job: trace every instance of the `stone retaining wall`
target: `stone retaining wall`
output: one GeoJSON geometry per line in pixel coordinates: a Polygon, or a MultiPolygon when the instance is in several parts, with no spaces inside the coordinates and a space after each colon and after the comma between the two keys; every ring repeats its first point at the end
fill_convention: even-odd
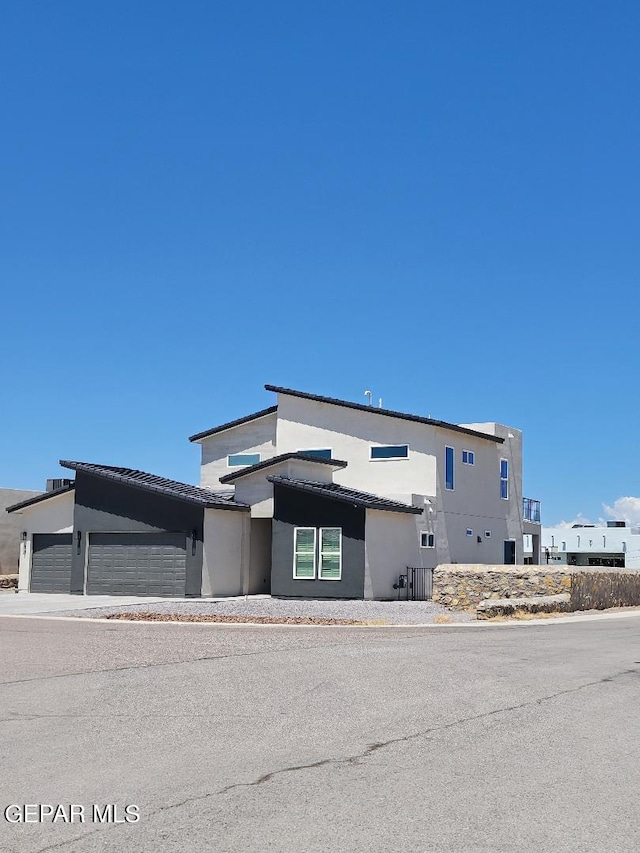
{"type": "Polygon", "coordinates": [[[575,571],[574,567],[543,566],[481,565],[443,564],[434,569],[433,588],[433,601],[455,609],[465,609],[474,607],[483,600],[555,595],[570,592],[572,575],[575,571]]]}

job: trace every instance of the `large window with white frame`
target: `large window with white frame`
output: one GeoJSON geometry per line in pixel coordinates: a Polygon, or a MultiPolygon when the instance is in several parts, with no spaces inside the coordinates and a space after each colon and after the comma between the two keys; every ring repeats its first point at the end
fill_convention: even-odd
{"type": "Polygon", "coordinates": [[[310,527],[298,527],[294,529],[294,554],[293,575],[294,579],[315,579],[316,573],[316,528],[310,527]]]}
{"type": "Polygon", "coordinates": [[[341,580],[341,545],[342,533],[341,528],[320,528],[319,533],[319,567],[318,576],[320,580],[341,580]]]}
{"type": "Polygon", "coordinates": [[[305,580],[341,580],[342,560],[342,528],[324,527],[319,528],[311,527],[295,527],[294,534],[293,578],[305,580]]]}
{"type": "Polygon", "coordinates": [[[455,484],[455,476],[454,472],[455,460],[455,452],[453,447],[447,446],[445,448],[445,490],[454,490],[455,484]]]}
{"type": "Polygon", "coordinates": [[[501,499],[508,500],[509,498],[509,464],[508,460],[504,458],[500,460],[500,495],[501,499]]]}

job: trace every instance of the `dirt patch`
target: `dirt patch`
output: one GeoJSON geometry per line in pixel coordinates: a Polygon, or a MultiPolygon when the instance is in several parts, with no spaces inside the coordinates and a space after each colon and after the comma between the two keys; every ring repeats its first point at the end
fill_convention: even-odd
{"type": "MultiPolygon", "coordinates": [[[[165,613],[141,612],[107,614],[106,619],[115,619],[137,621],[169,622],[208,623],[225,623],[229,624],[240,623],[313,625],[361,626],[371,624],[365,621],[316,617],[272,616],[249,616],[233,615],[165,613]]],[[[374,624],[384,624],[379,621],[374,624]]]]}

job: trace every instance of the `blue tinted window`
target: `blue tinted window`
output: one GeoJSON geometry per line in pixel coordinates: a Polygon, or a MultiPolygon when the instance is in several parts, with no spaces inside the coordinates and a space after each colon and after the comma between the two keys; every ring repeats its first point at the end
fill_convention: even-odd
{"type": "Polygon", "coordinates": [[[249,466],[257,464],[261,461],[260,453],[254,454],[236,454],[228,456],[228,467],[236,467],[249,466]]]}
{"type": "Polygon", "coordinates": [[[508,460],[504,459],[501,459],[500,464],[500,495],[501,499],[508,500],[509,496],[508,489],[508,460]]]}
{"type": "Polygon", "coordinates": [[[475,461],[474,451],[462,450],[462,458],[463,464],[474,465],[475,461]]]}
{"type": "Polygon", "coordinates": [[[508,479],[508,460],[502,458],[500,465],[500,473],[501,479],[508,479]]]}
{"type": "Polygon", "coordinates": [[[300,454],[316,458],[321,458],[328,459],[332,458],[332,453],[331,449],[314,449],[310,450],[302,450],[298,451],[300,454]]]}
{"type": "Polygon", "coordinates": [[[383,459],[404,458],[408,458],[408,445],[401,445],[397,446],[387,446],[371,447],[371,459],[383,459]]]}
{"type": "Polygon", "coordinates": [[[448,490],[454,490],[454,448],[450,447],[445,447],[445,488],[448,490]]]}

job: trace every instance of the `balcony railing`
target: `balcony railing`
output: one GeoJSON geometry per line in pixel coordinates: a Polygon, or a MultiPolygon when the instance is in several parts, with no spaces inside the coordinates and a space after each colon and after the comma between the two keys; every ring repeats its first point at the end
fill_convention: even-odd
{"type": "Polygon", "coordinates": [[[523,498],[523,520],[539,524],[541,523],[540,508],[540,501],[527,498],[523,498]]]}

